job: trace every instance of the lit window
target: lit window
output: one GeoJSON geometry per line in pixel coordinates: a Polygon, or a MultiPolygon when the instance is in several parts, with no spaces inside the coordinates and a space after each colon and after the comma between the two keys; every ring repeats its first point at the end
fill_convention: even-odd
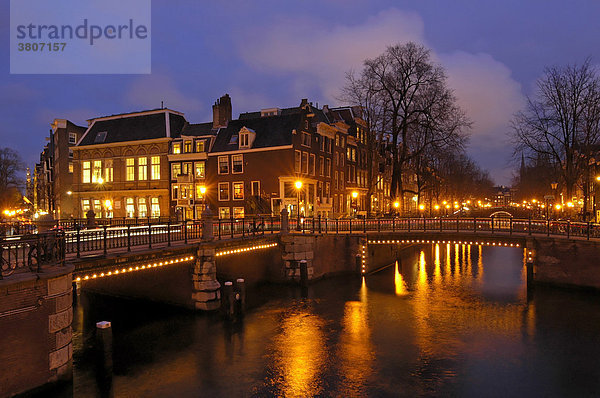
{"type": "Polygon", "coordinates": [[[126,217],[129,218],[134,218],[135,216],[135,212],[134,199],[132,198],[127,198],[126,201],[126,217]]]}
{"type": "Polygon", "coordinates": [[[172,148],[172,153],[175,154],[180,154],[181,152],[181,143],[179,142],[175,142],[177,143],[173,143],[172,148]]]}
{"type": "Polygon", "coordinates": [[[233,199],[236,200],[243,200],[244,198],[244,183],[242,182],[234,182],[233,185],[233,199]]]}
{"type": "Polygon", "coordinates": [[[156,218],[160,217],[160,209],[159,198],[155,197],[151,198],[151,217],[156,218]]]}
{"type": "Polygon", "coordinates": [[[147,158],[145,157],[141,157],[139,158],[138,159],[138,180],[142,181],[147,180],[147,158]]]}
{"type": "Polygon", "coordinates": [[[203,188],[206,189],[204,186],[200,185],[196,185],[196,198],[199,199],[204,199],[204,194],[202,192],[203,188]]]}
{"type": "Polygon", "coordinates": [[[126,181],[134,181],[135,179],[135,159],[133,158],[127,158],[126,161],[126,181]]]}
{"type": "Polygon", "coordinates": [[[94,199],[93,202],[93,210],[97,217],[101,217],[102,212],[102,208],[101,203],[99,199],[94,199]]]}
{"type": "Polygon", "coordinates": [[[190,162],[185,162],[187,163],[183,163],[182,170],[182,174],[189,176],[191,175],[192,171],[192,163],[190,162]]]}
{"type": "Polygon", "coordinates": [[[219,218],[222,219],[229,219],[230,217],[230,208],[228,207],[219,207],[219,218]]]}
{"type": "Polygon", "coordinates": [[[104,178],[105,182],[112,182],[113,180],[113,161],[112,159],[108,159],[106,160],[105,161],[104,174],[104,178]]]}
{"type": "Polygon", "coordinates": [[[221,201],[228,201],[229,199],[229,183],[225,182],[226,183],[219,183],[218,186],[218,200],[221,201]]]}
{"type": "Polygon", "coordinates": [[[237,219],[240,218],[244,218],[244,207],[233,207],[233,217],[237,219]]]}
{"type": "Polygon", "coordinates": [[[69,173],[73,173],[74,169],[73,162],[69,162],[68,167],[68,169],[69,173]]]}
{"type": "Polygon", "coordinates": [[[184,153],[191,153],[192,151],[192,141],[188,140],[187,139],[184,143],[184,153]]]}
{"type": "Polygon", "coordinates": [[[84,161],[82,165],[82,182],[85,183],[90,183],[91,181],[91,162],[89,161],[84,161]]]}
{"type": "Polygon", "coordinates": [[[218,174],[228,174],[229,172],[229,163],[228,156],[219,156],[218,159],[218,174]]]}
{"type": "Polygon", "coordinates": [[[139,198],[138,199],[138,217],[142,218],[143,217],[147,217],[147,206],[146,199],[145,197],[141,197],[139,198]]]}
{"type": "Polygon", "coordinates": [[[244,155],[241,154],[237,155],[232,155],[232,173],[239,174],[239,173],[243,173],[243,156],[244,155]]]}
{"type": "Polygon", "coordinates": [[[181,173],[181,164],[179,163],[173,163],[171,166],[171,179],[176,179],[181,173]]]}
{"type": "Polygon", "coordinates": [[[88,199],[82,199],[82,210],[84,214],[88,212],[90,209],[90,200],[88,199]]]}
{"type": "Polygon", "coordinates": [[[98,160],[95,160],[94,162],[93,160],[92,180],[93,183],[100,183],[102,178],[102,161],[98,160]]]}
{"type": "Polygon", "coordinates": [[[151,179],[154,180],[159,180],[160,178],[160,156],[152,156],[151,159],[151,179]]]}
{"type": "Polygon", "coordinates": [[[195,162],[195,177],[198,178],[205,178],[205,161],[195,162]]]}
{"type": "Polygon", "coordinates": [[[200,153],[205,152],[205,141],[203,140],[196,140],[195,144],[196,146],[196,153],[200,153]]]}

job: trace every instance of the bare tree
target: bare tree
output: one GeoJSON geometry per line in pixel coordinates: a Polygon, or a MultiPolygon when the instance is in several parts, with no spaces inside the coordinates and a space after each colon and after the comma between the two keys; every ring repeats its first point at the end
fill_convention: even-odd
{"type": "Polygon", "coordinates": [[[9,148],[0,148],[0,205],[2,208],[16,204],[16,199],[21,197],[19,190],[23,183],[23,179],[19,177],[19,173],[23,171],[24,165],[17,152],[9,148]]]}
{"type": "Polygon", "coordinates": [[[582,169],[588,163],[589,155],[585,153],[600,142],[600,132],[598,128],[599,80],[598,73],[591,67],[589,59],[580,66],[553,67],[545,69],[545,74],[537,83],[537,90],[533,97],[528,98],[526,109],[516,114],[512,122],[513,134],[517,152],[524,152],[533,158],[537,155],[547,156],[551,163],[554,163],[566,190],[567,197],[571,197],[581,175],[582,169]]]}
{"type": "MultiPolygon", "coordinates": [[[[464,144],[464,130],[470,126],[470,122],[461,109],[457,106],[454,94],[446,85],[446,78],[443,68],[431,62],[430,51],[423,46],[410,42],[405,44],[388,47],[384,53],[376,58],[365,60],[362,72],[355,82],[360,82],[358,88],[363,90],[359,96],[369,98],[369,104],[374,108],[372,112],[378,118],[375,124],[383,132],[389,133],[393,150],[392,157],[392,177],[390,193],[392,197],[404,197],[403,177],[410,161],[432,145],[444,145],[456,147],[460,150],[464,144]]],[[[355,89],[351,80],[345,89],[346,93],[355,89]]],[[[404,201],[400,200],[401,206],[404,201]]]]}

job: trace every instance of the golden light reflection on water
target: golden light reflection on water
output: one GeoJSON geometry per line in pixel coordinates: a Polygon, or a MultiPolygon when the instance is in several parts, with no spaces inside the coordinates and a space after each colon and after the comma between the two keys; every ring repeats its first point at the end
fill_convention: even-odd
{"type": "Polygon", "coordinates": [[[441,284],[441,271],[440,252],[440,248],[439,244],[435,244],[434,271],[434,283],[436,286],[441,284]]]}
{"type": "Polygon", "coordinates": [[[408,294],[408,292],[405,281],[404,280],[402,275],[399,270],[399,264],[397,260],[395,264],[394,280],[395,288],[395,292],[397,296],[404,296],[408,294]]]}
{"type": "Polygon", "coordinates": [[[323,388],[319,375],[326,362],[327,355],[322,328],[324,324],[323,319],[308,310],[291,312],[282,320],[280,333],[277,337],[274,346],[277,351],[275,357],[275,368],[278,372],[279,389],[284,397],[303,397],[320,395],[323,388]]]}

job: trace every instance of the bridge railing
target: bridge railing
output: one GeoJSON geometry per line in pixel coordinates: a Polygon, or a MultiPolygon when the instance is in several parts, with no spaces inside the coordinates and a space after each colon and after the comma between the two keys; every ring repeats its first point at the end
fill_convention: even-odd
{"type": "Polygon", "coordinates": [[[266,216],[257,216],[259,217],[254,217],[222,219],[218,219],[213,222],[213,236],[219,240],[231,238],[272,234],[281,230],[281,221],[280,217],[266,216]]]}
{"type": "Polygon", "coordinates": [[[60,231],[46,233],[4,237],[0,239],[0,280],[13,274],[29,272],[38,273],[47,268],[64,265],[65,255],[65,239],[64,234],[60,231]]]}

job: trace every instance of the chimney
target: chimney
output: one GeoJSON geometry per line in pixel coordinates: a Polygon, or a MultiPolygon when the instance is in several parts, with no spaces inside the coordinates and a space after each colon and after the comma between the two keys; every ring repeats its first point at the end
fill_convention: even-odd
{"type": "Polygon", "coordinates": [[[213,128],[227,127],[228,122],[232,119],[232,108],[230,95],[226,94],[217,100],[213,106],[213,128]]]}

